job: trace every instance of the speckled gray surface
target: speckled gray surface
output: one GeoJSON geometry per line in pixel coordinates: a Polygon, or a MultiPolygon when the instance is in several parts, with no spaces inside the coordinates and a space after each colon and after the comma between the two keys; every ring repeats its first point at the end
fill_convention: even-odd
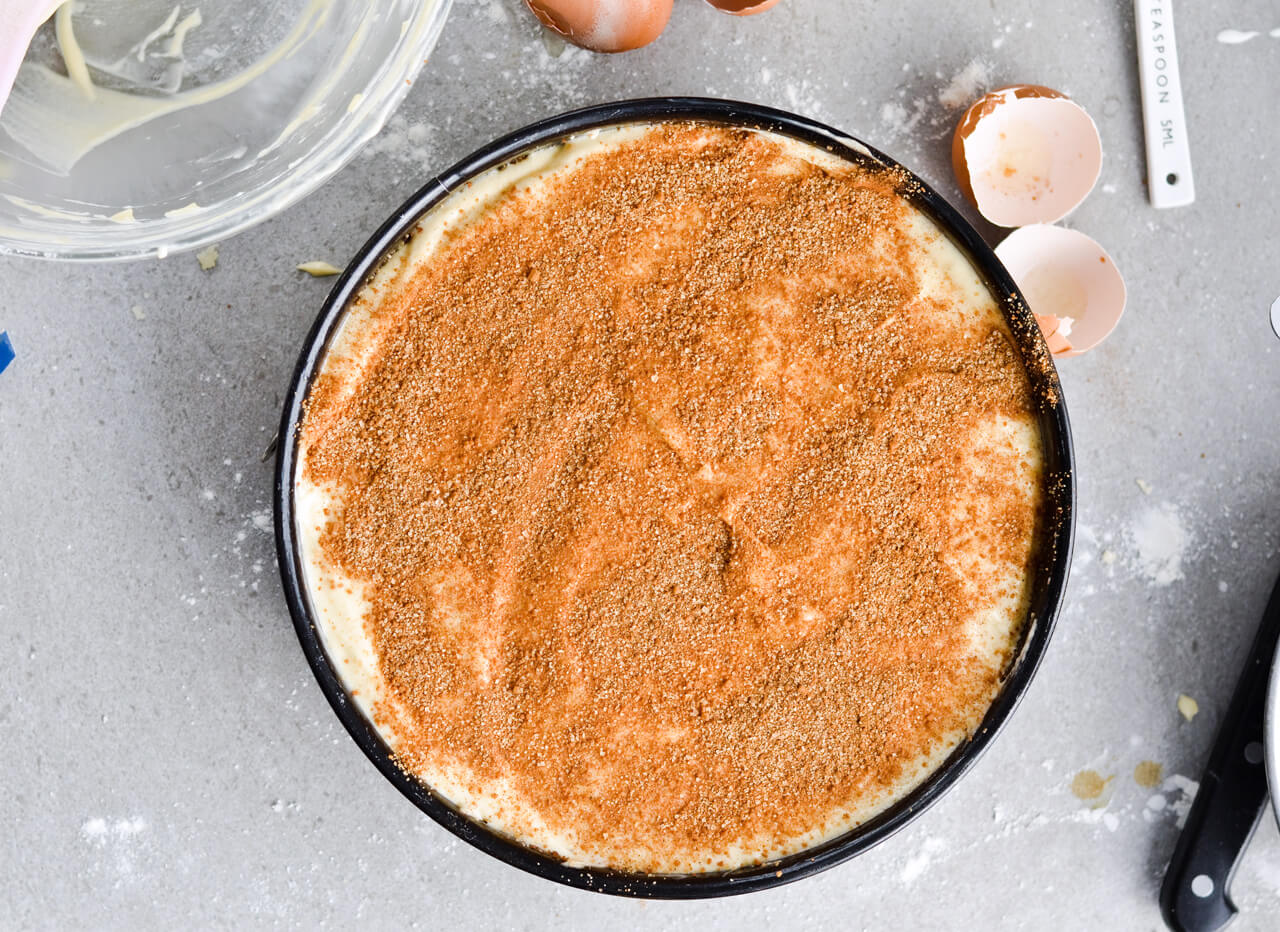
{"type": "MultiPolygon", "coordinates": [[[[614,59],[549,48],[517,0],[459,1],[434,57],[383,135],[308,202],[222,245],[219,267],[204,273],[190,255],[126,266],[89,268],[0,260],[0,320],[20,354],[0,383],[0,928],[177,927],[737,928],[760,921],[787,928],[1159,928],[1156,893],[1187,795],[1177,787],[1141,789],[1131,775],[1142,758],[1196,781],[1273,580],[1280,568],[1280,348],[1267,327],[1267,308],[1279,292],[1280,116],[1273,93],[1280,69],[1280,7],[1252,0],[1227,11],[1180,3],[1178,22],[1200,200],[1193,207],[1160,214],[1146,206],[1129,4],[1100,0],[1060,5],[994,0],[987,4],[786,1],[766,16],[740,21],[680,0],[668,32],[651,48],[614,59]],[[854,862],[783,889],[712,903],[636,903],[563,889],[492,861],[429,822],[376,773],[337,723],[305,665],[280,594],[270,533],[271,466],[262,461],[296,355],[327,288],[293,270],[304,259],[345,262],[383,218],[427,177],[495,135],[572,106],[627,96],[696,92],[787,106],[865,137],[956,196],[945,153],[954,116],[938,95],[974,59],[985,62],[990,86],[1024,79],[1067,89],[1098,119],[1107,155],[1099,188],[1069,221],[1107,246],[1129,281],[1130,309],[1108,344],[1061,367],[1076,434],[1080,488],[1078,551],[1065,610],[1042,670],[1007,729],[963,782],[910,828],[854,862]],[[1111,776],[1104,808],[1089,808],[1068,787],[1083,767],[1111,776]],[[1262,30],[1254,41],[1232,46],[1215,40],[1222,28],[1262,30]],[[1199,700],[1201,714],[1188,724],[1174,708],[1180,691],[1199,700]]],[[[1234,883],[1243,929],[1274,928],[1280,919],[1280,836],[1265,819],[1234,883]]]]}

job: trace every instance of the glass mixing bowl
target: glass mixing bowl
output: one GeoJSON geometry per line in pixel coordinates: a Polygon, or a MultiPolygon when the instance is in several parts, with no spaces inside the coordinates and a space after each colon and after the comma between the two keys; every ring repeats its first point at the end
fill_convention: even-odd
{"type": "Polygon", "coordinates": [[[452,0],[78,0],[69,21],[93,82],[90,88],[69,78],[66,62],[76,57],[64,27],[61,36],[51,21],[38,33],[0,118],[0,253],[61,259],[110,260],[157,256],[198,248],[225,239],[295,203],[330,177],[380,128],[407,91],[439,35],[452,0]]]}

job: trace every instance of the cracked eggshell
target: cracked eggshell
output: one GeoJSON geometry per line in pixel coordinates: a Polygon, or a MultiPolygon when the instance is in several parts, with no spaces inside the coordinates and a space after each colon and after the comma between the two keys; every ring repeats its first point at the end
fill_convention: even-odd
{"type": "Polygon", "coordinates": [[[1040,324],[1053,355],[1062,358],[1080,355],[1096,346],[1112,332],[1122,315],[1126,304],[1126,290],[1123,280],[1112,259],[1095,240],[1078,231],[1057,226],[1036,224],[1014,231],[996,247],[995,252],[1014,280],[1040,324]]]}
{"type": "Polygon", "coordinates": [[[619,52],[639,48],[653,41],[665,28],[672,10],[673,0],[525,0],[527,6],[544,25],[581,47],[598,52],[619,52]]]}
{"type": "Polygon", "coordinates": [[[718,10],[734,15],[742,16],[751,15],[763,12],[777,4],[780,0],[707,0],[708,3],[718,10]]]}
{"type": "Polygon", "coordinates": [[[1060,318],[1053,315],[1044,315],[1036,314],[1035,317],[1052,355],[1057,356],[1064,356],[1074,349],[1069,339],[1072,330],[1073,320],[1060,318]]]}
{"type": "Polygon", "coordinates": [[[998,226],[1011,227],[1056,222],[1071,212],[1090,193],[1100,175],[1102,152],[1098,129],[1085,110],[1060,92],[1038,85],[1015,85],[992,91],[973,104],[961,119],[952,138],[952,163],[960,188],[985,218],[998,226]]]}

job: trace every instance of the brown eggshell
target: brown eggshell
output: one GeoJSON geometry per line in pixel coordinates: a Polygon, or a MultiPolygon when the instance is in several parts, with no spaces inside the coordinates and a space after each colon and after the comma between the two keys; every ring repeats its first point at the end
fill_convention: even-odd
{"type": "Polygon", "coordinates": [[[1077,206],[1091,190],[1100,172],[1102,154],[1097,129],[1087,112],[1060,92],[1040,85],[1011,85],[989,92],[972,105],[960,120],[952,137],[952,164],[960,189],[986,219],[1003,226],[1056,222],[1077,206]],[[1017,102],[1034,99],[1057,101],[1046,114],[1044,107],[1027,108],[1017,102]],[[1041,164],[1028,173],[1026,159],[1038,146],[1041,164]],[[980,144],[973,136],[986,119],[1001,121],[985,131],[980,144]],[[1021,131],[1007,139],[1001,126],[1021,131]],[[983,182],[981,192],[975,190],[978,178],[983,182]]]}
{"type": "Polygon", "coordinates": [[[722,12],[740,16],[752,15],[763,12],[777,4],[780,0],[706,0],[710,5],[722,12]]]}
{"type": "Polygon", "coordinates": [[[972,104],[961,117],[953,134],[951,155],[953,170],[962,193],[976,207],[963,143],[973,132],[981,117],[990,113],[1002,102],[1004,92],[1012,91],[1015,97],[1031,97],[1064,98],[1065,94],[1040,85],[1006,85],[989,92],[972,104]]]}
{"type": "Polygon", "coordinates": [[[525,0],[526,4],[542,23],[575,44],[593,51],[610,53],[632,50],[648,44],[658,37],[669,21],[673,0],[525,0]]]}

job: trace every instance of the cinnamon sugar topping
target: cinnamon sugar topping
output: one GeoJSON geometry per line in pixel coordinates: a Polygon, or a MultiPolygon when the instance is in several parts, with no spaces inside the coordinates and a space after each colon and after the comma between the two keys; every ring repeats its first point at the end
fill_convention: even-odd
{"type": "Polygon", "coordinates": [[[384,695],[373,711],[405,767],[527,842],[576,861],[644,871],[707,870],[759,861],[851,826],[923,778],[985,712],[1020,630],[1041,502],[1039,460],[1028,381],[990,296],[933,267],[945,244],[902,197],[895,177],[855,166],[813,165],[769,135],[694,124],[664,124],[505,195],[368,299],[376,348],[361,366],[334,357],[312,391],[302,437],[305,482],[331,491],[330,513],[317,542],[332,576],[360,584],[384,695]]]}

